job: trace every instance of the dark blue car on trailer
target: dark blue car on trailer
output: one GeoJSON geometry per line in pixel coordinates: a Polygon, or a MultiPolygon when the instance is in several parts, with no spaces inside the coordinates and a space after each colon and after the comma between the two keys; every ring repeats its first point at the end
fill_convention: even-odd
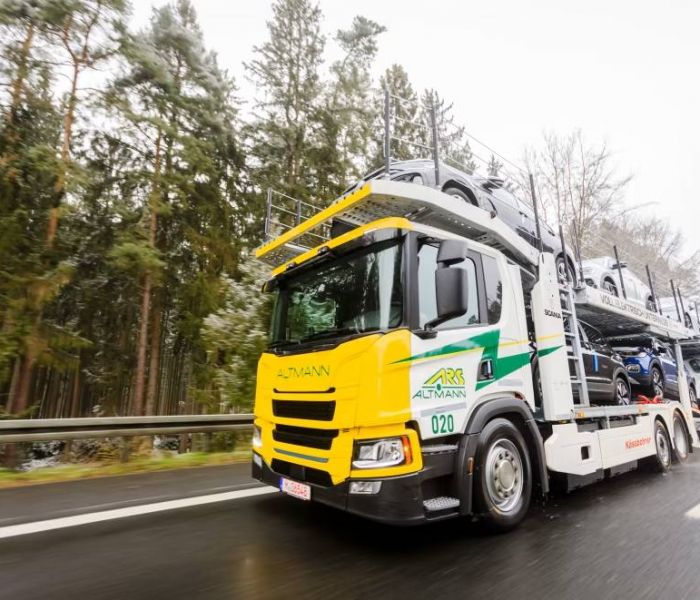
{"type": "Polygon", "coordinates": [[[651,396],[661,395],[665,398],[679,399],[678,369],[672,348],[663,342],[650,336],[636,338],[629,338],[622,340],[611,340],[611,344],[622,357],[628,374],[635,392],[651,396]]]}

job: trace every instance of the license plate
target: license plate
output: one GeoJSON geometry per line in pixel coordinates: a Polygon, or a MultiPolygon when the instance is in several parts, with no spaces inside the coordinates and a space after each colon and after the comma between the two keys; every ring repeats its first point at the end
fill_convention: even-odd
{"type": "Polygon", "coordinates": [[[280,490],[289,495],[304,500],[311,500],[311,486],[284,478],[280,478],[280,490]]]}

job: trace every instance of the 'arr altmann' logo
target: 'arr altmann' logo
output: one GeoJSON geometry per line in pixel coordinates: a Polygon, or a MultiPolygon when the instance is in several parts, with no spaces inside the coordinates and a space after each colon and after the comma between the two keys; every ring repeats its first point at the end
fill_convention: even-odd
{"type": "Polygon", "coordinates": [[[462,368],[441,368],[427,379],[414,396],[414,398],[429,399],[466,399],[466,395],[465,382],[462,368]]]}

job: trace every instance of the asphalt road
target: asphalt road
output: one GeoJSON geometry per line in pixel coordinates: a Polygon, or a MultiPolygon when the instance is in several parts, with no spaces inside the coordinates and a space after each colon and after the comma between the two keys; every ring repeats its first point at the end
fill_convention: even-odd
{"type": "MultiPolygon", "coordinates": [[[[419,528],[394,528],[381,526],[323,507],[272,494],[34,534],[0,540],[0,598],[18,600],[65,598],[119,599],[360,598],[490,598],[697,599],[700,595],[700,520],[689,519],[684,513],[700,502],[700,457],[666,475],[636,472],[534,506],[524,525],[508,535],[487,536],[469,523],[450,522],[419,528]]],[[[0,513],[13,523],[116,506],[169,497],[197,493],[197,489],[238,489],[252,485],[245,465],[63,484],[54,484],[0,492],[0,513]]]]}

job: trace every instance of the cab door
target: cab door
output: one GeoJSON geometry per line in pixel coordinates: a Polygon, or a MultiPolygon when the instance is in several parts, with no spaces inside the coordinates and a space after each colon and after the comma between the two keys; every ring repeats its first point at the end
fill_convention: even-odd
{"type": "MultiPolygon", "coordinates": [[[[499,349],[504,342],[508,352],[516,352],[521,341],[500,328],[503,297],[502,279],[505,275],[505,261],[485,253],[469,251],[465,260],[448,268],[460,268],[467,272],[468,293],[466,313],[435,326],[426,332],[426,326],[437,316],[437,300],[435,290],[435,278],[440,240],[423,236],[417,240],[416,298],[413,305],[410,370],[411,404],[414,417],[419,424],[422,439],[439,437],[463,431],[469,411],[483,394],[482,389],[497,382],[499,375],[499,349]]],[[[529,371],[529,349],[527,339],[522,339],[524,358],[529,371]]],[[[511,381],[515,379],[523,374],[512,373],[511,381]]]]}

